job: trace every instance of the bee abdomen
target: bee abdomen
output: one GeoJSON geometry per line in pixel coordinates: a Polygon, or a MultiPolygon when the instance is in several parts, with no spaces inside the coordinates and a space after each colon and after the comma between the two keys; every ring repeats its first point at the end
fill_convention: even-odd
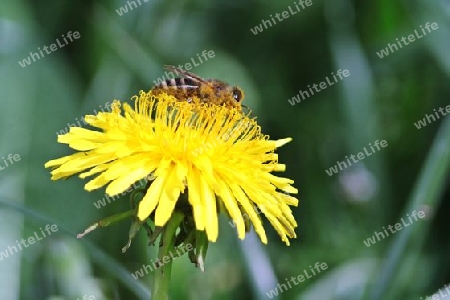
{"type": "Polygon", "coordinates": [[[162,82],[157,86],[164,89],[175,88],[187,89],[198,88],[198,83],[197,83],[193,80],[189,78],[172,78],[162,82]]]}

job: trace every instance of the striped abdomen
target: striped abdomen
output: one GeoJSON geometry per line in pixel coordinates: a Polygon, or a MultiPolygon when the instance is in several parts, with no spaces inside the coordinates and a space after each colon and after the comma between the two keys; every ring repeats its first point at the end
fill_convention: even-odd
{"type": "Polygon", "coordinates": [[[159,84],[152,89],[156,92],[165,92],[169,94],[173,94],[175,96],[181,94],[186,97],[190,97],[195,95],[199,96],[199,91],[200,93],[199,87],[201,82],[191,78],[186,78],[180,77],[182,78],[176,78],[168,79],[159,83],[159,84]]]}

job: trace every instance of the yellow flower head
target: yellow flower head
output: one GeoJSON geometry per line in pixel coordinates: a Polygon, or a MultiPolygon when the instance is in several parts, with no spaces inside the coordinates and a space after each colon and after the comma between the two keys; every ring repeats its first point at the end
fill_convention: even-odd
{"type": "Polygon", "coordinates": [[[134,109],[128,103],[123,104],[124,115],[119,101],[114,101],[111,112],[101,112],[96,115],[87,115],[84,121],[102,131],[95,131],[73,126],[68,133],[58,136],[58,142],[65,143],[80,152],[47,162],[44,167],[52,167],[52,179],[56,180],[80,173],[79,178],[98,175],[84,186],[89,192],[107,184],[106,192],[110,197],[124,192],[134,183],[151,174],[154,180],[139,204],[137,215],[141,221],[145,220],[154,212],[155,226],[164,226],[170,217],[182,193],[187,193],[197,230],[206,231],[209,241],[216,241],[218,234],[218,207],[224,206],[236,225],[239,238],[245,238],[245,227],[244,218],[249,218],[263,243],[267,243],[267,238],[257,211],[261,211],[278,232],[284,242],[289,246],[289,238],[296,237],[294,229],[297,225],[289,206],[298,204],[298,200],[286,193],[297,193],[290,179],[273,176],[272,171],[284,171],[285,165],[279,163],[275,149],[289,142],[290,138],[275,141],[262,134],[256,122],[236,109],[221,106],[202,104],[198,101],[180,101],[170,95],[146,93],[141,91],[140,95],[132,98],[135,102],[134,109]]]}

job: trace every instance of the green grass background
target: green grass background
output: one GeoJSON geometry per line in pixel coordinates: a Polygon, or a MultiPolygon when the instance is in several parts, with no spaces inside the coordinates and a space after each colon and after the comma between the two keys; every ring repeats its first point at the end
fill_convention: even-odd
{"type": "Polygon", "coordinates": [[[266,221],[269,245],[262,245],[252,234],[242,243],[224,217],[221,221],[219,241],[209,247],[205,273],[199,272],[185,256],[174,261],[171,291],[173,299],[268,299],[266,293],[292,276],[297,276],[317,262],[327,262],[328,269],[281,294],[279,299],[419,299],[440,290],[450,281],[448,176],[450,140],[450,119],[444,117],[419,130],[413,124],[434,110],[449,104],[450,48],[450,4],[446,1],[413,0],[409,1],[313,1],[313,5],[256,35],[249,30],[271,15],[287,10],[292,1],[222,0],[149,1],[120,17],[116,12],[127,1],[12,1],[0,0],[0,157],[18,153],[22,160],[0,171],[0,252],[48,224],[58,224],[57,233],[0,262],[0,299],[75,299],[90,296],[100,299],[149,299],[152,274],[136,281],[129,275],[156,256],[155,249],[146,247],[142,231],[126,254],[120,252],[127,239],[129,222],[96,231],[82,241],[74,236],[97,219],[128,209],[127,196],[98,210],[92,204],[104,196],[104,190],[87,193],[83,188],[85,181],[75,178],[53,183],[43,165],[47,160],[71,153],[67,146],[56,143],[56,132],[114,99],[127,100],[141,90],[148,90],[163,73],[163,64],[184,64],[204,50],[213,50],[216,56],[192,71],[206,78],[218,78],[244,88],[246,105],[252,109],[264,131],[273,138],[293,137],[294,141],[279,150],[280,161],[287,165],[286,176],[294,179],[299,192],[300,206],[293,211],[298,222],[298,238],[287,248],[266,221]],[[359,152],[377,139],[388,141],[387,147],[331,178],[324,172],[346,156],[359,152]],[[424,209],[427,217],[368,248],[363,241],[417,209],[424,209]],[[309,85],[320,82],[338,69],[349,69],[350,76],[293,107],[287,101],[309,85]],[[439,29],[382,59],[375,53],[397,39],[409,35],[427,22],[438,22],[439,29]],[[17,63],[39,47],[48,46],[68,31],[80,31],[81,38],[23,68],[17,63]]]}

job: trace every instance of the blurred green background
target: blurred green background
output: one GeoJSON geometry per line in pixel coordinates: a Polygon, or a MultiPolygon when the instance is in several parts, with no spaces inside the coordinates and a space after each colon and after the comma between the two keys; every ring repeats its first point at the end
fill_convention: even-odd
{"type": "Polygon", "coordinates": [[[280,299],[422,299],[437,292],[446,295],[445,285],[450,282],[448,174],[450,162],[450,119],[443,117],[418,130],[414,123],[449,103],[450,49],[450,3],[446,1],[331,1],[312,0],[312,5],[255,35],[250,30],[276,14],[295,6],[293,1],[201,1],[140,1],[132,11],[127,1],[12,1],[0,0],[0,158],[0,236],[0,253],[33,235],[47,224],[59,226],[56,233],[0,261],[0,299],[149,299],[152,273],[135,281],[130,275],[156,256],[155,248],[147,247],[145,233],[141,231],[126,254],[120,252],[128,237],[129,221],[96,231],[82,240],[76,240],[76,234],[98,219],[129,208],[128,195],[99,209],[93,204],[104,197],[104,189],[89,193],[83,189],[84,181],[77,178],[54,182],[43,166],[47,160],[72,153],[69,148],[56,142],[57,133],[116,98],[125,101],[142,90],[149,90],[164,73],[163,64],[185,64],[204,50],[213,50],[216,56],[192,70],[203,77],[220,79],[244,88],[246,105],[252,109],[264,131],[274,139],[292,137],[294,141],[279,150],[280,162],[287,164],[286,176],[294,179],[299,192],[300,205],[293,210],[300,227],[290,247],[285,246],[267,221],[268,245],[262,245],[252,232],[243,242],[223,217],[218,242],[210,245],[205,274],[198,270],[184,257],[174,260],[171,299],[270,299],[267,293],[288,279],[302,274],[317,262],[327,264],[328,269],[278,294],[280,299]],[[351,76],[292,106],[288,101],[309,85],[318,84],[338,69],[348,69],[351,76]],[[358,153],[376,140],[386,140],[389,146],[332,176],[324,172],[347,156],[358,153]],[[427,23],[436,22],[440,28],[383,58],[376,53],[427,23]],[[415,211],[424,210],[426,217],[368,247],[363,242],[415,211]],[[80,33],[80,38],[24,67],[17,63],[45,46],[49,46],[70,31],[80,33]],[[6,167],[8,154],[18,154],[21,159],[6,167]]]}

